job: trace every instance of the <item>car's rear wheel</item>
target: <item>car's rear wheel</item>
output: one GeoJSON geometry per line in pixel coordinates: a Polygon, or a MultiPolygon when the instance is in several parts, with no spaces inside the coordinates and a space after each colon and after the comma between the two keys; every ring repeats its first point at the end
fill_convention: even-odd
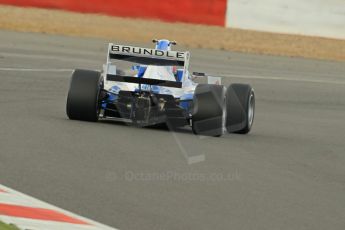
{"type": "Polygon", "coordinates": [[[194,96],[193,102],[192,127],[193,132],[198,135],[213,136],[220,136],[223,134],[224,120],[223,118],[224,114],[224,87],[219,85],[199,84],[196,88],[194,96]]]}
{"type": "Polygon", "coordinates": [[[102,86],[102,80],[100,72],[87,70],[80,70],[78,69],[73,72],[67,99],[66,111],[67,115],[70,119],[75,120],[90,121],[95,122],[98,120],[100,109],[100,94],[102,86]]]}
{"type": "Polygon", "coordinates": [[[227,111],[226,124],[226,128],[229,133],[234,133],[245,134],[249,133],[253,125],[255,112],[255,96],[253,88],[249,85],[245,84],[233,84],[228,87],[226,95],[226,103],[227,111]]]}

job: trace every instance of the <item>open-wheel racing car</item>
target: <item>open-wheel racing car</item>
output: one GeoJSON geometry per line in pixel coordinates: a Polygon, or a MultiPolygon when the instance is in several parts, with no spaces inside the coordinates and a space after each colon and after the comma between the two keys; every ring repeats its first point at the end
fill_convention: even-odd
{"type": "Polygon", "coordinates": [[[100,119],[109,118],[118,119],[142,127],[166,124],[173,129],[184,126],[191,126],[194,133],[198,135],[215,136],[220,136],[226,132],[233,133],[247,134],[252,128],[254,118],[255,102],[254,90],[250,85],[242,84],[232,84],[228,87],[217,84],[209,77],[208,84],[199,84],[193,81],[197,77],[207,77],[202,73],[189,73],[189,66],[190,52],[171,51],[171,47],[177,43],[166,40],[152,40],[156,45],[155,49],[118,45],[110,43],[108,50],[107,61],[102,72],[77,69],[73,73],[68,94],[66,110],[69,119],[95,122],[100,119]]]}

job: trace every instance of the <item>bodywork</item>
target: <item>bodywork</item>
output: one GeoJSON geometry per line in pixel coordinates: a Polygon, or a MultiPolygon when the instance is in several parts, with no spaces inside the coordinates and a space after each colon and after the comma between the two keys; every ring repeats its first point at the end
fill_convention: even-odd
{"type": "Polygon", "coordinates": [[[130,46],[124,46],[111,43],[108,48],[107,62],[103,67],[103,83],[101,97],[101,117],[120,118],[139,126],[148,126],[163,123],[167,123],[173,126],[183,126],[189,124],[192,115],[194,90],[198,84],[193,81],[193,77],[188,71],[189,66],[190,52],[171,51],[171,46],[175,44],[167,40],[155,41],[156,45],[156,49],[152,49],[130,46]],[[119,68],[119,61],[126,64],[129,68],[124,70],[119,68]]]}

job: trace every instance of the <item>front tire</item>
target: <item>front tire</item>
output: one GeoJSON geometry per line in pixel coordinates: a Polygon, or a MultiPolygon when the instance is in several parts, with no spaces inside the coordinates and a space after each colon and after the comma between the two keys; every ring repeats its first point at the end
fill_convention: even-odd
{"type": "Polygon", "coordinates": [[[218,137],[223,134],[224,118],[223,120],[224,110],[224,87],[220,85],[199,84],[196,88],[193,101],[194,109],[193,107],[192,122],[192,128],[193,132],[197,135],[212,136],[218,137]]]}
{"type": "Polygon", "coordinates": [[[66,112],[69,119],[87,121],[94,122],[98,121],[99,114],[100,108],[100,103],[99,99],[102,86],[102,80],[100,72],[87,70],[80,70],[78,69],[73,72],[69,90],[67,99],[66,112]]]}
{"type": "Polygon", "coordinates": [[[255,108],[255,96],[253,88],[249,85],[243,84],[233,84],[228,87],[226,95],[227,118],[226,119],[226,128],[229,133],[234,133],[245,134],[249,133],[253,125],[254,120],[255,108]]]}

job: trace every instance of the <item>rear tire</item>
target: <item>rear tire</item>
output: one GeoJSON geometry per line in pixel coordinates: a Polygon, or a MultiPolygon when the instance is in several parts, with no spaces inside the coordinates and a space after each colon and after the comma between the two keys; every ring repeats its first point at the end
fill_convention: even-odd
{"type": "Polygon", "coordinates": [[[98,121],[99,114],[100,110],[100,94],[102,86],[102,80],[100,72],[87,70],[80,70],[78,69],[73,72],[67,99],[66,112],[69,119],[87,121],[94,122],[98,121]]]}
{"type": "Polygon", "coordinates": [[[249,85],[243,84],[233,84],[228,87],[226,95],[227,118],[226,119],[226,128],[229,133],[234,133],[245,134],[249,133],[252,127],[254,121],[255,107],[255,96],[253,88],[249,85]]]}
{"type": "Polygon", "coordinates": [[[219,85],[199,84],[196,88],[194,96],[193,102],[192,127],[193,132],[197,135],[213,136],[220,137],[223,133],[224,121],[223,117],[224,113],[224,87],[219,85]]]}

